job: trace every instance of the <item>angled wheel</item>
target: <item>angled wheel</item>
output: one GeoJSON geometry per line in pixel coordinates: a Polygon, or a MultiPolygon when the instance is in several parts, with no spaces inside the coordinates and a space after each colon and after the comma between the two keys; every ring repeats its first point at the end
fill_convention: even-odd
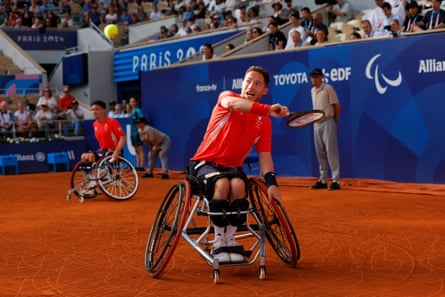
{"type": "Polygon", "coordinates": [[[109,155],[100,159],[97,164],[96,177],[98,185],[104,194],[113,199],[118,200],[127,200],[133,197],[138,190],[139,182],[139,178],[135,168],[129,161],[122,157],[119,157],[115,162],[109,162],[113,156],[109,155]]]}
{"type": "Polygon", "coordinates": [[[248,190],[249,188],[249,197],[251,204],[259,218],[266,227],[266,237],[279,258],[287,265],[291,267],[295,267],[300,257],[300,250],[296,234],[293,228],[290,220],[284,208],[275,201],[270,202],[267,195],[267,189],[264,182],[252,176],[249,180],[248,190]]]}
{"type": "Polygon", "coordinates": [[[79,162],[74,166],[72,171],[71,178],[71,184],[70,182],[71,187],[70,194],[74,193],[83,200],[84,197],[85,199],[92,198],[87,196],[85,197],[81,196],[81,193],[85,192],[88,188],[91,182],[94,182],[95,178],[94,169],[92,168],[89,169],[85,168],[85,163],[79,162]]]}
{"type": "Polygon", "coordinates": [[[159,209],[153,222],[146,246],[145,257],[145,267],[152,277],[158,277],[166,267],[172,255],[181,236],[181,233],[186,221],[188,212],[188,208],[190,201],[190,183],[185,180],[172,186],[166,195],[159,209]]]}

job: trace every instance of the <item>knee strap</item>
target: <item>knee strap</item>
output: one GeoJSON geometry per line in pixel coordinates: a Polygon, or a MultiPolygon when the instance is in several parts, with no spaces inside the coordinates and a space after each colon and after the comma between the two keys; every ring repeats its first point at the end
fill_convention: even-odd
{"type": "MultiPolygon", "coordinates": [[[[239,211],[243,211],[247,210],[249,206],[249,201],[245,198],[240,198],[233,201],[232,202],[229,207],[230,211],[233,212],[239,211]]],[[[238,227],[242,225],[246,222],[247,215],[245,214],[233,214],[235,215],[230,215],[228,219],[230,224],[238,227]]]]}
{"type": "MultiPolygon", "coordinates": [[[[229,210],[229,203],[227,200],[223,199],[212,199],[209,203],[209,208],[211,212],[228,212],[229,210]]],[[[224,215],[213,215],[215,216],[211,216],[211,219],[216,226],[223,227],[227,226],[229,221],[228,220],[228,216],[224,215]]]]}

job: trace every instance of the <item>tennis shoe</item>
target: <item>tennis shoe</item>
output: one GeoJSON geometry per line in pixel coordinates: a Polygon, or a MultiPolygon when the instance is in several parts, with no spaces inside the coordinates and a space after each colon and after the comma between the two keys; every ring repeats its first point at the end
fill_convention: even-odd
{"type": "Polygon", "coordinates": [[[337,181],[333,181],[329,187],[329,190],[340,190],[340,185],[337,181]]]}
{"type": "Polygon", "coordinates": [[[326,189],[328,188],[327,183],[324,183],[320,180],[318,180],[315,184],[311,186],[311,189],[326,189]]]}
{"type": "Polygon", "coordinates": [[[235,239],[235,237],[232,237],[226,240],[226,242],[227,248],[228,246],[230,262],[242,262],[245,260],[244,256],[244,252],[243,248],[235,239]]]}
{"type": "Polygon", "coordinates": [[[229,262],[230,260],[229,253],[226,252],[226,244],[225,237],[222,235],[217,235],[213,244],[212,254],[213,258],[219,262],[229,262]]]}

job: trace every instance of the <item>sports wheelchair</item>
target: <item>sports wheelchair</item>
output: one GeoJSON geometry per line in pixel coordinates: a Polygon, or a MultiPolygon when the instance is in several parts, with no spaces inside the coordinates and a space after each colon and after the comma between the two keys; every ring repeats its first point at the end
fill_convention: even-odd
{"type": "Polygon", "coordinates": [[[139,184],[139,178],[136,170],[130,161],[121,156],[116,160],[111,162],[112,155],[108,154],[99,158],[96,162],[79,162],[73,167],[71,178],[71,188],[68,192],[67,199],[70,202],[72,193],[78,196],[80,202],[84,202],[84,199],[93,198],[96,196],[88,196],[84,193],[93,190],[97,195],[100,191],[110,198],[116,200],[127,200],[133,197],[137,191],[139,184]]]}
{"type": "Polygon", "coordinates": [[[264,182],[256,177],[249,177],[248,184],[248,192],[249,208],[243,212],[210,213],[209,208],[209,202],[196,178],[188,175],[186,179],[172,186],[164,198],[153,222],[148,238],[145,254],[145,266],[151,277],[158,278],[166,267],[176,247],[181,236],[213,267],[212,274],[214,283],[220,283],[220,266],[250,265],[259,260],[258,277],[261,280],[265,279],[266,270],[265,261],[266,239],[277,255],[287,266],[295,268],[300,256],[300,250],[297,237],[285,209],[276,201],[270,202],[267,195],[267,188],[264,182]],[[236,240],[244,246],[244,262],[229,262],[219,263],[211,254],[211,246],[215,241],[211,236],[214,232],[209,215],[231,215],[233,214],[247,214],[247,220],[245,224],[237,229],[236,240]]]}

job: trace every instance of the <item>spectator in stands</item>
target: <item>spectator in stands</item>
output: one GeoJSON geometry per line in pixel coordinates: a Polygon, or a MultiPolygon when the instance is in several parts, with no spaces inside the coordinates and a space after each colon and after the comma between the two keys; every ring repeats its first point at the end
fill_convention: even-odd
{"type": "Polygon", "coordinates": [[[44,88],[42,96],[39,99],[37,103],[37,108],[39,108],[43,105],[45,105],[47,106],[49,111],[52,112],[56,113],[58,110],[58,104],[56,99],[53,95],[51,90],[47,87],[45,88],[44,88]]]}
{"type": "Polygon", "coordinates": [[[122,105],[118,103],[117,102],[114,106],[114,107],[113,111],[110,111],[108,115],[109,117],[114,118],[123,118],[128,117],[124,112],[122,105]]]}
{"type": "Polygon", "coordinates": [[[121,13],[118,20],[118,24],[125,25],[123,26],[128,26],[131,22],[131,17],[128,13],[127,7],[122,9],[122,15],[121,13]]]}
{"type": "Polygon", "coordinates": [[[373,30],[378,31],[379,25],[380,24],[382,23],[385,18],[382,7],[384,0],[375,0],[376,7],[375,8],[366,10],[362,15],[362,20],[369,20],[370,23],[373,29],[373,30]]]}
{"type": "Polygon", "coordinates": [[[259,27],[253,27],[251,31],[252,31],[252,39],[254,39],[262,35],[263,34],[263,30],[259,27]]]}
{"type": "Polygon", "coordinates": [[[161,12],[160,12],[157,4],[154,4],[153,7],[153,9],[151,13],[150,14],[150,20],[153,21],[161,19],[161,12]]]}
{"type": "Polygon", "coordinates": [[[105,20],[105,24],[117,24],[118,20],[119,20],[119,16],[117,12],[117,7],[115,10],[114,6],[110,5],[106,14],[104,20],[105,20]]]}
{"type": "Polygon", "coordinates": [[[178,33],[179,32],[179,28],[177,24],[175,23],[174,23],[170,26],[169,37],[179,36],[178,33]]]}
{"type": "Polygon", "coordinates": [[[190,3],[185,6],[185,10],[183,14],[183,18],[184,18],[188,21],[193,15],[194,17],[194,14],[193,7],[191,3],[190,3]]]}
{"type": "Polygon", "coordinates": [[[296,9],[290,16],[291,27],[289,30],[287,39],[290,40],[292,39],[292,31],[297,30],[300,34],[300,38],[303,42],[306,38],[306,36],[304,28],[300,25],[300,15],[298,11],[296,9]]]}
{"type": "Polygon", "coordinates": [[[190,28],[188,26],[188,20],[185,18],[184,17],[181,21],[181,24],[178,30],[177,35],[180,36],[186,36],[190,30],[190,28]]]}
{"type": "Polygon", "coordinates": [[[214,59],[217,57],[214,52],[213,46],[211,44],[207,43],[202,46],[202,60],[205,61],[214,59]]]}
{"type": "Polygon", "coordinates": [[[59,111],[58,118],[63,119],[67,118],[66,117],[66,115],[67,109],[71,107],[74,101],[76,101],[76,99],[71,93],[70,87],[69,86],[65,86],[64,89],[64,94],[59,100],[59,111]]]}
{"type": "Polygon", "coordinates": [[[102,15],[98,10],[96,5],[93,5],[91,10],[89,14],[88,13],[87,24],[92,23],[97,26],[99,26],[103,23],[103,19],[102,15]]]}
{"type": "Polygon", "coordinates": [[[224,26],[226,27],[233,28],[238,28],[237,19],[233,17],[231,13],[230,14],[226,14],[226,16],[224,22],[224,26]]]}
{"type": "Polygon", "coordinates": [[[416,25],[414,29],[415,31],[430,30],[440,29],[445,28],[445,10],[440,9],[442,0],[432,0],[431,5],[432,3],[432,8],[431,10],[426,12],[422,20],[416,23],[416,25]]]}
{"type": "Polygon", "coordinates": [[[66,112],[66,119],[72,122],[63,126],[63,130],[64,136],[68,136],[72,135],[77,136],[81,135],[81,130],[84,118],[84,114],[83,110],[79,107],[79,102],[75,99],[70,106],[68,108],[66,112]]]}
{"type": "Polygon", "coordinates": [[[122,109],[122,116],[124,117],[128,117],[130,116],[131,108],[126,99],[124,99],[121,101],[122,109]]]}
{"type": "Polygon", "coordinates": [[[261,20],[259,14],[259,6],[253,6],[249,8],[248,7],[248,11],[249,23],[253,23],[260,22],[261,20]]]}
{"type": "Polygon", "coordinates": [[[107,115],[109,117],[114,117],[115,107],[117,103],[116,101],[111,101],[109,104],[109,111],[107,115]]]}
{"type": "Polygon", "coordinates": [[[195,13],[195,17],[198,19],[205,19],[207,16],[208,11],[207,8],[206,3],[205,5],[204,0],[199,0],[198,5],[198,7],[195,13]]]}
{"type": "Polygon", "coordinates": [[[135,149],[136,157],[136,169],[140,171],[144,171],[145,154],[143,150],[142,142],[139,136],[138,129],[136,125],[137,121],[141,118],[144,118],[141,108],[140,108],[137,100],[133,96],[129,100],[129,105],[131,109],[130,117],[132,118],[130,133],[130,137],[131,143],[135,149]]]}
{"type": "Polygon", "coordinates": [[[49,28],[56,28],[58,27],[60,23],[60,19],[54,12],[50,10],[47,14],[46,21],[46,27],[49,28]]]}
{"type": "Polygon", "coordinates": [[[352,19],[352,10],[348,1],[346,0],[336,0],[336,4],[332,6],[328,6],[327,10],[329,14],[333,16],[335,22],[347,22],[352,19]]]}
{"type": "Polygon", "coordinates": [[[321,45],[327,43],[328,43],[328,39],[327,30],[323,28],[317,28],[315,34],[315,39],[314,37],[315,43],[312,44],[315,45],[321,45]]]}
{"type": "Polygon", "coordinates": [[[46,31],[46,25],[44,21],[39,17],[34,17],[34,22],[31,28],[38,31],[38,32],[42,33],[46,31]]]}
{"type": "Polygon", "coordinates": [[[310,43],[313,45],[317,42],[318,42],[316,39],[316,31],[318,31],[318,29],[323,29],[326,34],[326,40],[328,36],[328,28],[323,22],[323,17],[321,13],[315,13],[313,17],[313,26],[312,26],[310,31],[306,31],[306,33],[311,39],[310,43]]]}
{"type": "Polygon", "coordinates": [[[290,37],[287,42],[285,49],[287,50],[292,49],[299,48],[303,46],[303,41],[301,38],[301,32],[295,29],[291,29],[289,33],[290,33],[290,37]]]}
{"type": "Polygon", "coordinates": [[[375,36],[374,31],[372,27],[372,25],[370,21],[366,19],[361,21],[362,37],[365,38],[371,38],[375,36]]]}
{"type": "Polygon", "coordinates": [[[18,19],[17,17],[14,28],[16,29],[25,28],[24,24],[23,26],[23,21],[21,17],[19,17],[18,19]]]}
{"type": "Polygon", "coordinates": [[[272,22],[268,24],[270,34],[269,37],[269,50],[280,50],[285,49],[287,41],[287,39],[285,35],[278,27],[278,23],[276,22],[272,22]]]}
{"type": "Polygon", "coordinates": [[[24,102],[21,101],[17,103],[17,109],[14,115],[15,128],[17,132],[17,135],[23,137],[30,137],[32,134],[32,114],[27,110],[26,110],[24,102]]]}
{"type": "Polygon", "coordinates": [[[61,21],[60,26],[62,28],[72,28],[74,26],[73,21],[69,12],[65,12],[61,21]]]}
{"type": "Polygon", "coordinates": [[[421,8],[416,1],[411,1],[408,5],[408,12],[404,21],[402,28],[402,32],[414,32],[414,28],[417,22],[421,20],[422,20],[422,15],[420,14],[421,8]]]}
{"type": "Polygon", "coordinates": [[[379,33],[380,34],[385,35],[389,33],[391,33],[391,28],[390,24],[392,19],[397,19],[397,20],[400,25],[401,21],[398,15],[394,14],[392,11],[392,7],[390,3],[386,2],[385,1],[382,5],[382,7],[383,13],[385,17],[382,20],[378,25],[377,29],[376,29],[379,33]]]}
{"type": "Polygon", "coordinates": [[[273,12],[272,14],[279,26],[280,26],[287,22],[288,21],[288,17],[284,15],[282,10],[283,6],[280,0],[274,0],[271,6],[272,6],[273,12]]]}
{"type": "Polygon", "coordinates": [[[230,43],[225,46],[225,51],[228,52],[229,52],[235,48],[234,44],[230,43]]]}
{"type": "Polygon", "coordinates": [[[6,19],[7,21],[8,16],[6,12],[5,11],[4,7],[1,4],[0,7],[0,27],[4,27],[5,21],[6,19]]]}
{"type": "Polygon", "coordinates": [[[192,33],[199,32],[203,31],[202,30],[200,26],[196,23],[196,17],[193,15],[189,20],[189,27],[192,33]]]}
{"type": "Polygon", "coordinates": [[[40,7],[38,8],[40,8],[40,12],[42,16],[42,17],[46,18],[48,14],[51,10],[51,9],[48,4],[48,0],[43,0],[39,3],[41,3],[40,7]]]}
{"type": "Polygon", "coordinates": [[[91,0],[84,0],[81,9],[81,13],[83,17],[85,20],[88,19],[88,16],[91,11],[93,6],[91,2],[91,0]]]}
{"type": "Polygon", "coordinates": [[[137,12],[137,18],[139,22],[147,21],[148,20],[148,16],[146,12],[145,12],[143,7],[142,5],[138,5],[137,12]]]}
{"type": "Polygon", "coordinates": [[[30,28],[32,27],[33,23],[34,14],[30,11],[28,5],[25,5],[24,8],[24,10],[21,16],[23,26],[30,28]]]}
{"type": "Polygon", "coordinates": [[[291,15],[296,12],[298,12],[298,9],[295,7],[293,7],[293,1],[291,0],[285,0],[285,2],[286,6],[282,8],[282,13],[281,13],[284,19],[290,20],[291,15]]]}
{"type": "Polygon", "coordinates": [[[390,23],[390,32],[393,37],[397,37],[401,35],[402,33],[400,24],[398,20],[399,19],[392,19],[390,23]]]}
{"type": "Polygon", "coordinates": [[[160,40],[168,38],[170,36],[169,31],[166,26],[164,26],[164,25],[160,27],[160,32],[158,36],[159,41],[160,40]]]}
{"type": "Polygon", "coordinates": [[[35,120],[37,121],[37,126],[39,130],[47,131],[48,128],[53,128],[54,126],[53,120],[54,118],[54,114],[46,103],[40,105],[40,109],[37,112],[35,116],[35,120]]]}
{"type": "Polygon", "coordinates": [[[308,34],[308,33],[312,31],[313,23],[313,19],[311,11],[309,7],[303,7],[301,10],[301,22],[300,24],[304,29],[306,33],[307,36],[308,34]]]}
{"type": "Polygon", "coordinates": [[[253,39],[253,32],[252,34],[253,27],[252,29],[248,28],[246,31],[244,42],[245,44],[249,42],[249,41],[253,39]]]}
{"type": "Polygon", "coordinates": [[[247,8],[245,4],[241,4],[238,9],[236,9],[234,13],[234,17],[237,18],[239,24],[241,25],[249,23],[250,19],[248,15],[248,13],[247,8]]]}
{"type": "Polygon", "coordinates": [[[217,29],[223,26],[223,24],[221,22],[221,18],[219,14],[218,13],[214,13],[211,18],[211,22],[208,24],[206,28],[209,30],[217,29]]]}
{"type": "Polygon", "coordinates": [[[2,136],[8,136],[11,134],[14,123],[14,118],[13,114],[8,108],[8,104],[5,100],[0,103],[0,132],[2,136]]]}

